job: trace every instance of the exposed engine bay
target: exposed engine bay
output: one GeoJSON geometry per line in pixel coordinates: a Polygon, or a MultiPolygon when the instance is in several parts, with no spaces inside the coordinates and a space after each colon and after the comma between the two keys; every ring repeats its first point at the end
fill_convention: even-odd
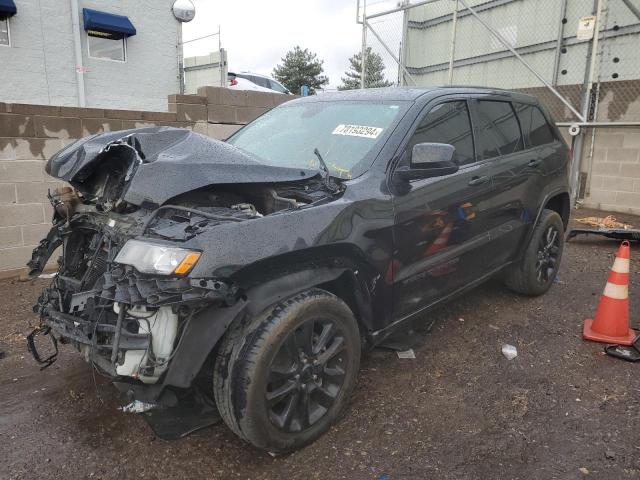
{"type": "Polygon", "coordinates": [[[209,305],[233,306],[242,295],[242,286],[223,276],[192,276],[192,269],[205,250],[216,246],[197,244],[199,235],[232,223],[258,221],[264,217],[313,206],[336,198],[340,193],[339,187],[329,187],[317,172],[296,169],[265,167],[236,148],[185,130],[166,128],[156,128],[96,135],[70,145],[54,156],[47,165],[47,172],[71,184],[48,195],[54,210],[52,229],[36,248],[28,265],[32,276],[40,275],[55,251],[59,251],[57,272],[33,309],[40,315],[41,325],[28,339],[30,349],[38,361],[47,366],[55,361],[55,353],[46,359],[37,351],[35,337],[49,334],[55,343],[73,344],[91,364],[107,375],[143,384],[157,384],[166,371],[194,314],[209,305]]]}

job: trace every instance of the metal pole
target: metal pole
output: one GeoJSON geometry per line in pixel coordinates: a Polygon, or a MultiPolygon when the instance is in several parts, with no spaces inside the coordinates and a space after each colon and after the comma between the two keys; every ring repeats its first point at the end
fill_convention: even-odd
{"type": "Polygon", "coordinates": [[[366,0],[363,0],[363,10],[362,33],[361,60],[361,83],[360,88],[363,89],[365,88],[366,67],[365,69],[366,61],[366,51],[367,29],[366,6],[366,0]]]}
{"type": "Polygon", "coordinates": [[[636,17],[639,21],[640,19],[640,10],[633,5],[633,3],[631,3],[631,0],[622,0],[623,2],[631,11],[636,17]]]}
{"type": "MultiPolygon", "coordinates": [[[[402,33],[401,48],[401,54],[399,58],[401,65],[406,65],[407,61],[408,28],[408,11],[405,9],[402,13],[403,17],[402,33]]],[[[399,85],[403,86],[406,85],[406,79],[403,72],[402,68],[399,68],[398,71],[399,81],[399,85]]],[[[404,0],[404,4],[408,4],[410,0],[404,0]]]]}
{"type": "Polygon", "coordinates": [[[448,79],[448,85],[452,85],[453,79],[453,69],[455,53],[456,34],[457,28],[458,15],[458,11],[459,5],[458,0],[455,0],[455,4],[453,13],[452,26],[451,38],[450,43],[449,66],[448,79]]]}
{"type": "Polygon", "coordinates": [[[182,34],[182,22],[178,22],[178,40],[177,51],[179,74],[179,91],[182,96],[185,92],[185,81],[184,62],[182,34]]]}
{"type": "Polygon", "coordinates": [[[552,85],[557,85],[558,76],[562,44],[564,37],[564,24],[561,20],[565,17],[567,2],[569,0],[562,0],[559,25],[556,46],[554,64],[553,74],[552,81],[552,85]]]}
{"type": "Polygon", "coordinates": [[[547,81],[527,62],[503,36],[481,18],[479,14],[472,8],[468,4],[466,0],[459,0],[465,8],[469,10],[471,14],[517,58],[535,77],[539,80],[581,121],[585,121],[585,118],[547,81]]]}
{"type": "Polygon", "coordinates": [[[72,0],[71,5],[72,25],[74,37],[74,48],[76,67],[76,75],[78,90],[78,103],[79,107],[85,107],[86,105],[83,58],[82,55],[79,19],[79,15],[78,0],[72,0]]]}
{"type": "Polygon", "coordinates": [[[383,47],[391,57],[399,66],[407,77],[410,78],[414,85],[417,85],[417,83],[404,66],[395,55],[389,48],[382,40],[371,26],[365,21],[365,25],[367,25],[376,39],[380,42],[383,47]]]}
{"type": "Polygon", "coordinates": [[[411,8],[417,7],[428,4],[437,2],[442,0],[426,0],[418,2],[410,3],[408,2],[396,8],[381,12],[370,15],[367,19],[371,19],[402,11],[411,8]]]}

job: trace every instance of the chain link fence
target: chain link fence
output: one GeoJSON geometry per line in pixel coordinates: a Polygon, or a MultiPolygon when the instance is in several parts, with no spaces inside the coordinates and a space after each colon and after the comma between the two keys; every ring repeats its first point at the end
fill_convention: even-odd
{"type": "Polygon", "coordinates": [[[401,85],[475,85],[517,90],[536,95],[546,104],[556,121],[569,123],[604,122],[640,122],[640,23],[634,3],[640,0],[445,0],[388,2],[380,1],[369,3],[362,0],[358,3],[360,18],[364,18],[365,44],[384,59],[387,79],[401,85]]]}

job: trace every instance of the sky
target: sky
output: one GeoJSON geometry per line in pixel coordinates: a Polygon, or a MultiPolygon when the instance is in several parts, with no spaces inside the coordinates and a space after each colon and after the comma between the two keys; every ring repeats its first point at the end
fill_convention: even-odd
{"type": "MultiPolygon", "coordinates": [[[[341,78],[349,66],[348,58],[361,49],[361,25],[356,23],[356,0],[271,0],[192,0],[196,8],[195,20],[183,25],[183,42],[216,32],[220,24],[222,47],[227,50],[230,71],[249,71],[269,75],[287,51],[298,45],[317,54],[318,58],[324,61],[324,74],[329,77],[329,89],[335,89],[341,82],[341,78]]],[[[218,48],[217,37],[184,44],[184,56],[202,55],[218,48]]]]}

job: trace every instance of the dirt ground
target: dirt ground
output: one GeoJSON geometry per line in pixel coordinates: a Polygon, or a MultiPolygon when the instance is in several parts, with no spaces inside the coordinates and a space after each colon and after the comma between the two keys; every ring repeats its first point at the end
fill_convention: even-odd
{"type": "MultiPolygon", "coordinates": [[[[377,350],[365,355],[356,392],[345,418],[314,444],[291,455],[273,458],[241,442],[223,424],[202,430],[186,438],[170,442],[157,439],[141,417],[119,412],[120,400],[106,380],[92,373],[90,368],[71,347],[63,347],[58,363],[41,372],[26,350],[24,338],[36,320],[31,308],[45,280],[0,282],[0,381],[0,478],[33,479],[65,478],[124,479],[214,478],[271,479],[517,479],[640,478],[640,366],[603,355],[603,345],[581,341],[581,321],[593,313],[617,248],[614,242],[593,237],[579,237],[567,245],[559,279],[546,296],[528,299],[508,292],[495,280],[425,317],[417,328],[423,339],[414,359],[399,359],[393,351],[377,350]],[[499,352],[504,342],[517,346],[519,356],[510,362],[499,352]]],[[[640,324],[640,251],[632,246],[631,323],[640,324]]],[[[616,216],[640,228],[640,217],[616,216]]],[[[574,213],[573,218],[596,213],[582,210],[574,213]]]]}

